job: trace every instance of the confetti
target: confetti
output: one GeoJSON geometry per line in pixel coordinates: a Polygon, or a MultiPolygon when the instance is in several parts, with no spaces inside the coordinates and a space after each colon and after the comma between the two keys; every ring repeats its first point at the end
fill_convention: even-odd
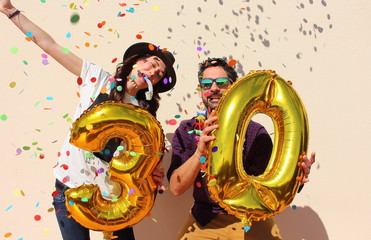
{"type": "Polygon", "coordinates": [[[41,220],[41,216],[39,215],[35,215],[34,218],[36,221],[40,221],[41,220]]]}
{"type": "Polygon", "coordinates": [[[10,50],[11,53],[13,54],[17,54],[19,50],[17,47],[12,47],[10,50]]]}
{"type": "Polygon", "coordinates": [[[79,14],[73,14],[70,18],[70,22],[74,24],[79,23],[77,22],[81,19],[80,18],[79,14]]]}
{"type": "Polygon", "coordinates": [[[174,119],[170,119],[169,121],[168,119],[168,124],[173,126],[177,124],[177,121],[174,119]]]}
{"type": "Polygon", "coordinates": [[[4,121],[6,121],[8,119],[7,115],[3,114],[0,114],[0,119],[4,121]]]}
{"type": "Polygon", "coordinates": [[[10,88],[14,88],[16,86],[16,82],[11,82],[9,85],[10,88]]]}

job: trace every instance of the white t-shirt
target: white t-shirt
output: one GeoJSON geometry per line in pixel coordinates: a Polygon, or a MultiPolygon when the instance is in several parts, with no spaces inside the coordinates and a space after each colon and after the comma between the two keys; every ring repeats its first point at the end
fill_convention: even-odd
{"type": "MultiPolygon", "coordinates": [[[[98,158],[91,152],[75,147],[69,143],[70,135],[70,129],[61,149],[59,155],[58,161],[54,169],[54,174],[57,179],[69,187],[72,188],[80,186],[84,184],[97,184],[100,188],[104,196],[108,197],[119,193],[118,190],[113,182],[109,180],[108,173],[108,163],[98,158]]],[[[104,90],[107,94],[114,86],[114,78],[100,67],[85,60],[83,64],[81,75],[82,82],[78,83],[80,98],[79,104],[73,117],[73,121],[80,117],[84,110],[88,109],[98,95],[104,90]]],[[[133,104],[138,106],[138,101],[133,97],[126,93],[124,102],[133,104]]]]}

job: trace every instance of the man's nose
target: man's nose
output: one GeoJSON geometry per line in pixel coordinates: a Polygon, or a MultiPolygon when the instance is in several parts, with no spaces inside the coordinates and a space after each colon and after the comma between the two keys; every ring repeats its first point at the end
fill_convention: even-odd
{"type": "Polygon", "coordinates": [[[220,91],[219,87],[217,86],[216,82],[213,82],[211,87],[210,90],[211,91],[213,92],[220,91]]]}

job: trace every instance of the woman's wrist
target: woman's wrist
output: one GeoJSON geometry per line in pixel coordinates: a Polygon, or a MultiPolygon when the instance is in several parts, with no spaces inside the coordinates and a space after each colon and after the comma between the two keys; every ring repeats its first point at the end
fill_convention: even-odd
{"type": "Polygon", "coordinates": [[[9,15],[10,16],[18,10],[19,9],[14,8],[16,7],[10,6],[12,7],[8,8],[1,9],[1,12],[7,16],[9,19],[9,15]]]}

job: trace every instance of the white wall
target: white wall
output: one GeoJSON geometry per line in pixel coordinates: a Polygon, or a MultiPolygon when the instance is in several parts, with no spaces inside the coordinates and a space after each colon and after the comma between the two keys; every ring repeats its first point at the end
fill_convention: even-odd
{"type": "MultiPolygon", "coordinates": [[[[367,184],[371,182],[369,171],[371,165],[368,153],[370,147],[371,119],[369,94],[371,85],[369,73],[371,59],[371,2],[364,0],[344,1],[315,0],[281,1],[274,0],[196,1],[130,1],[122,8],[119,1],[32,1],[20,0],[13,3],[48,32],[63,45],[78,55],[102,66],[108,71],[113,72],[116,65],[110,62],[116,57],[120,59],[125,48],[137,40],[136,35],[140,33],[145,41],[154,42],[176,53],[178,83],[172,93],[163,94],[159,118],[169,141],[176,126],[168,125],[166,121],[180,115],[179,121],[192,117],[200,101],[196,93],[197,63],[210,56],[224,56],[238,60],[238,70],[241,78],[251,69],[273,69],[283,78],[291,81],[304,102],[308,113],[310,126],[310,140],[309,151],[316,151],[317,159],[310,176],[311,180],[293,202],[297,209],[289,208],[276,217],[284,239],[337,239],[364,239],[370,236],[371,193],[367,184]],[[78,12],[82,19],[76,24],[71,24],[69,18],[73,12],[78,12]],[[77,3],[78,11],[69,9],[70,3],[77,3]],[[118,11],[127,13],[125,17],[117,18],[118,11]],[[102,29],[96,26],[106,20],[106,24],[102,29]],[[65,38],[68,31],[72,34],[71,38],[65,38]],[[130,7],[135,9],[134,13],[127,12],[130,7]],[[198,51],[196,47],[202,47],[204,51],[198,51]],[[90,47],[85,46],[86,41],[90,43],[90,47]]],[[[24,37],[3,15],[0,24],[0,115],[6,114],[8,120],[0,120],[0,142],[2,154],[0,193],[0,235],[7,239],[60,239],[59,232],[51,205],[54,179],[52,172],[59,149],[70,124],[63,115],[73,113],[77,101],[75,85],[76,78],[65,70],[49,57],[49,65],[42,65],[42,51],[32,43],[27,42],[24,37]],[[16,150],[25,146],[31,146],[29,150],[17,155],[16,150]],[[13,46],[19,50],[17,54],[10,53],[13,46]],[[41,221],[34,221],[35,215],[41,215],[41,221]],[[14,88],[9,87],[12,82],[17,83],[14,88]],[[39,154],[44,154],[45,158],[40,159],[39,154]]],[[[168,191],[158,196],[152,214],[135,227],[137,239],[154,239],[169,240],[174,238],[192,204],[191,191],[177,198],[168,191]]],[[[168,168],[170,154],[165,154],[163,166],[168,168]]],[[[94,239],[101,239],[100,233],[94,233],[94,239]]]]}

